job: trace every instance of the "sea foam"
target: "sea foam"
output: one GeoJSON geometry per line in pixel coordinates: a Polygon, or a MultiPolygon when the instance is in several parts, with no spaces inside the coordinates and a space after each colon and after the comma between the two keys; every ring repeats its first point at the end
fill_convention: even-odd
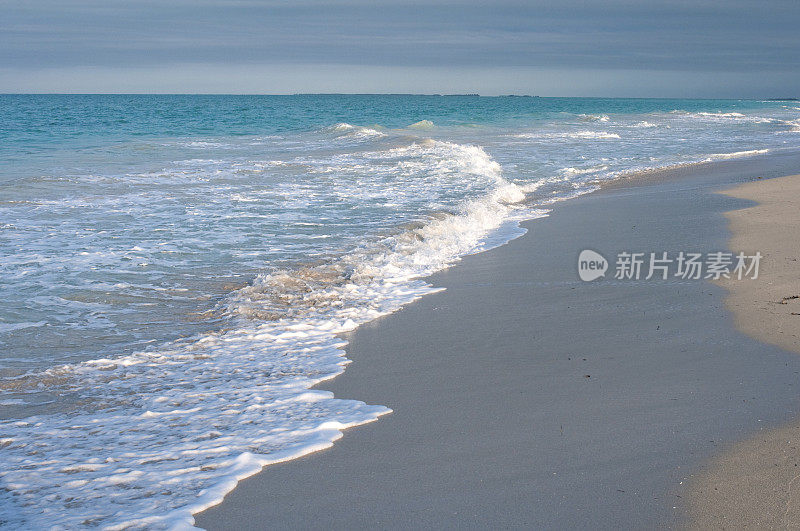
{"type": "MultiPolygon", "coordinates": [[[[80,526],[165,528],[192,525],[192,514],[216,503],[242,479],[259,471],[264,466],[329,447],[346,428],[372,421],[391,410],[357,401],[334,398],[330,392],[308,390],[315,384],[340,374],[347,363],[339,334],[388,313],[436,289],[419,278],[450,265],[460,257],[522,234],[521,229],[506,230],[501,241],[489,236],[505,226],[526,192],[503,178],[502,169],[481,147],[422,139],[411,144],[365,155],[371,160],[404,161],[401,170],[443,176],[458,176],[482,182],[487,192],[461,204],[454,212],[439,214],[415,226],[400,230],[325,263],[265,274],[227,298],[223,311],[245,317],[247,325],[171,344],[157,350],[60,366],[16,379],[16,391],[43,386],[62,393],[87,394],[91,400],[75,412],[2,423],[4,463],[0,476],[7,490],[1,495],[0,518],[10,525],[22,527],[80,526]]],[[[544,216],[544,211],[528,211],[524,217],[544,216]]],[[[339,164],[353,162],[339,157],[339,164]]]]}

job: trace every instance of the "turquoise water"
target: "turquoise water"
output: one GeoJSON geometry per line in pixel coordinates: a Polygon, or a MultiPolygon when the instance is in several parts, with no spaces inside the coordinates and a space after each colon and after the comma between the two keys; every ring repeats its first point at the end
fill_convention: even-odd
{"type": "Polygon", "coordinates": [[[331,443],[343,427],[370,421],[389,410],[307,389],[315,383],[340,373],[346,362],[337,333],[389,312],[435,289],[419,278],[519,234],[518,221],[543,216],[552,203],[594,190],[599,183],[645,169],[796,149],[800,143],[800,104],[790,102],[528,98],[522,97],[337,95],[261,96],[60,96],[0,95],[0,301],[0,417],[5,470],[1,471],[0,518],[22,525],[143,523],[156,527],[186,520],[190,511],[214,502],[240,478],[273,461],[307,453],[331,443]]]}

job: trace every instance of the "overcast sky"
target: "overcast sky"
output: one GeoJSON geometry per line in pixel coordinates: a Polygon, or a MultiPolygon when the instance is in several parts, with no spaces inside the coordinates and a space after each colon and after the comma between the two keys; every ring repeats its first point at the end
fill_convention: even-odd
{"type": "Polygon", "coordinates": [[[0,92],[176,92],[201,93],[392,92],[629,96],[766,97],[800,96],[800,0],[569,0],[412,2],[401,0],[286,0],[0,0],[0,92]]]}

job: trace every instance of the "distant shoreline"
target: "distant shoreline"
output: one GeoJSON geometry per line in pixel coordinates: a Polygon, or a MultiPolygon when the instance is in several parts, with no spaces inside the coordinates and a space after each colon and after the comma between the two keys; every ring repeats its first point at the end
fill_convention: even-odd
{"type": "Polygon", "coordinates": [[[565,99],[629,100],[644,100],[705,101],[754,101],[777,102],[787,101],[792,102],[800,101],[800,98],[729,97],[692,97],[678,96],[674,97],[662,96],[656,97],[634,96],[605,96],[601,95],[565,96],[518,94],[504,94],[454,93],[450,94],[432,93],[361,93],[357,92],[347,93],[229,93],[220,92],[194,93],[170,92],[24,92],[6,92],[0,91],[0,96],[206,96],[277,97],[320,96],[390,96],[451,97],[508,98],[565,99]]]}

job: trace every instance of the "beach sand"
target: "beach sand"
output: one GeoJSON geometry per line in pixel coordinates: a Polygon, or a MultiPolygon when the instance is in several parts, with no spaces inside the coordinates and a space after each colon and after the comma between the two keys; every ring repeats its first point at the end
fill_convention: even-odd
{"type": "Polygon", "coordinates": [[[757,205],[726,213],[732,234],[730,248],[752,252],[759,251],[764,255],[762,268],[756,282],[726,282],[722,284],[731,292],[726,299],[726,305],[735,315],[737,327],[749,335],[767,343],[800,353],[800,176],[796,175],[747,183],[725,192],[728,196],[754,201],[757,205]]]}
{"type": "Polygon", "coordinates": [[[701,280],[579,281],[577,274],[577,254],[586,247],[613,258],[619,251],[716,251],[728,248],[729,233],[724,213],[752,203],[714,192],[744,181],[797,173],[800,156],[788,155],[729,161],[678,170],[634,185],[622,185],[556,205],[550,217],[523,223],[529,233],[497,249],[469,257],[428,280],[445,289],[348,334],[347,356],[354,361],[341,376],[320,386],[340,397],[387,405],[394,412],[373,423],[350,430],[330,449],[272,466],[241,482],[219,505],[197,515],[197,525],[208,529],[517,528],[644,528],[691,525],[694,505],[687,502],[689,479],[724,448],[792,421],[798,410],[800,356],[739,333],[724,302],[725,288],[701,280]]]}
{"type": "MultiPolygon", "coordinates": [[[[747,282],[726,281],[721,284],[730,291],[725,304],[734,314],[737,328],[759,340],[800,354],[800,298],[790,298],[800,296],[800,176],[794,176],[746,183],[725,192],[729,196],[757,202],[755,206],[727,212],[731,233],[730,248],[751,252],[760,251],[764,257],[758,280],[747,282]]],[[[766,430],[749,439],[734,445],[710,462],[705,470],[693,479],[691,492],[693,523],[696,528],[800,528],[800,425],[795,424],[775,430],[766,430]]]]}

